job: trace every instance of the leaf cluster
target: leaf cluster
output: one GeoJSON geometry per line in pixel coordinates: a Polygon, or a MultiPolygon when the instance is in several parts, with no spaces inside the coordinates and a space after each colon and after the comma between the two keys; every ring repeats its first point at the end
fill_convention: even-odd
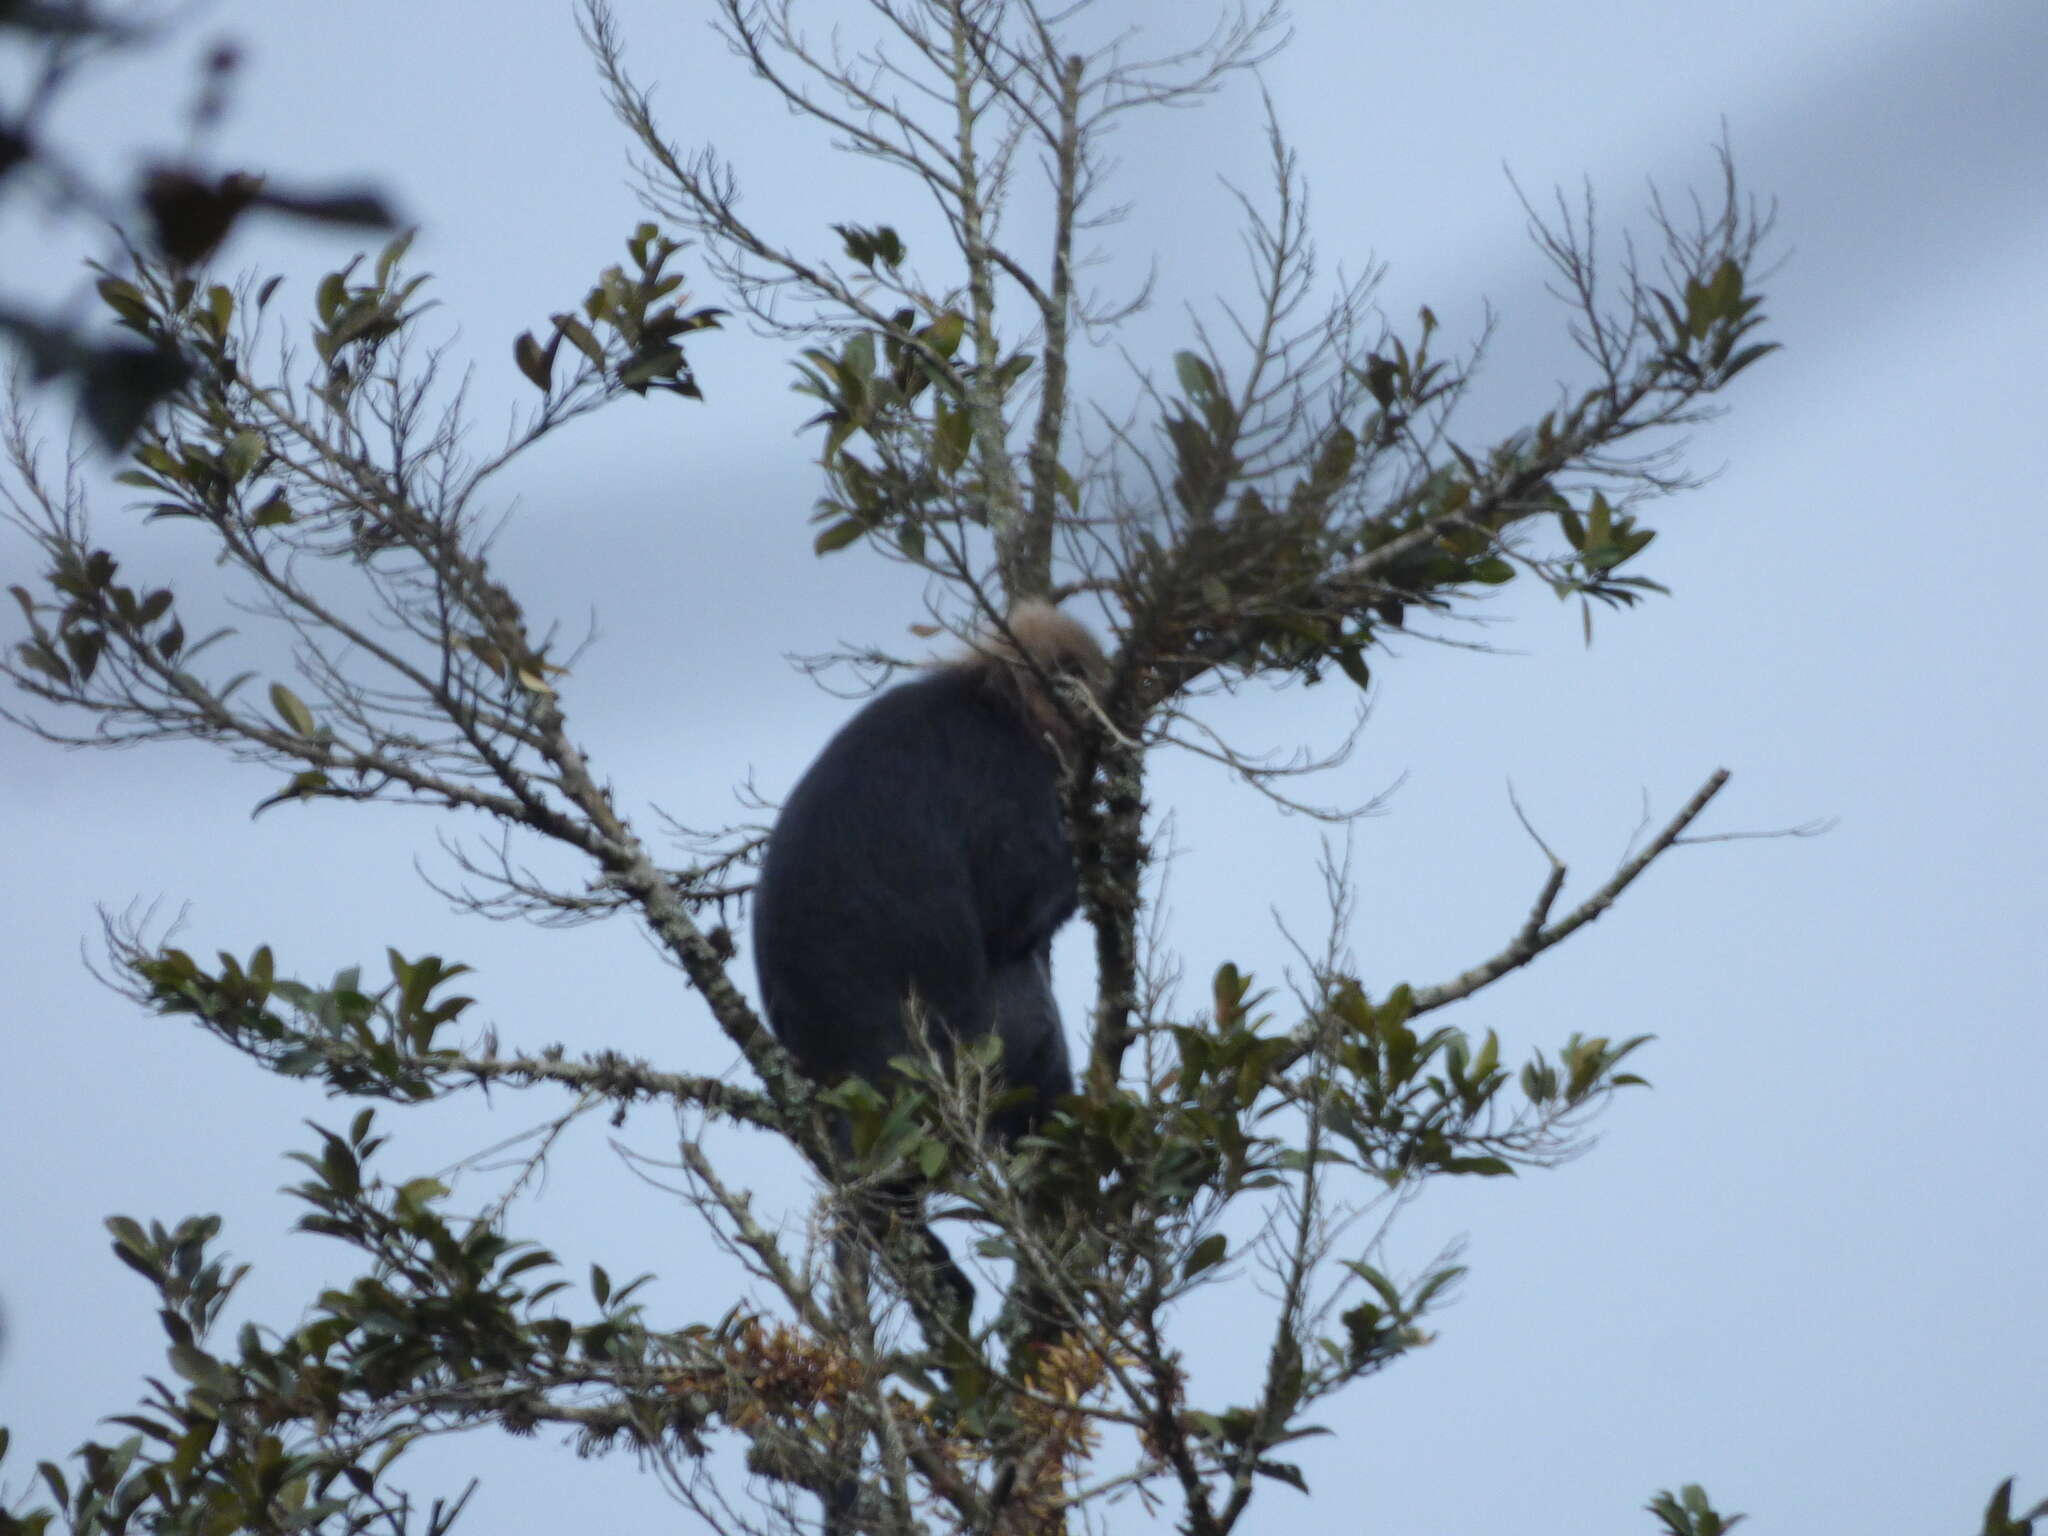
{"type": "Polygon", "coordinates": [[[554,369],[560,346],[566,339],[598,373],[622,389],[639,396],[656,389],[696,400],[703,397],[678,338],[717,326],[726,311],[708,306],[688,311],[668,300],[681,289],[683,277],[664,268],[680,247],[650,223],[642,223],[626,243],[633,270],[617,265],[606,268],[583,302],[582,315],[564,312],[552,316],[553,333],[543,346],[530,331],[521,333],[514,343],[514,360],[524,377],[546,396],[554,390],[554,369]],[[611,333],[612,343],[601,340],[593,325],[611,333]]]}

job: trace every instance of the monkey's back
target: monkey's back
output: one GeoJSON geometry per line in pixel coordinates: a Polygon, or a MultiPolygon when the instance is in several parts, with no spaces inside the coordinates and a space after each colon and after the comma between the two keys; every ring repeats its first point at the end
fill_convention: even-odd
{"type": "MultiPolygon", "coordinates": [[[[1043,949],[1076,904],[1076,873],[1060,817],[1058,767],[1021,717],[972,667],[951,667],[898,686],[872,700],[832,738],[792,791],[769,839],[754,903],[754,955],[769,1023],[808,1074],[827,1080],[849,1071],[878,1080],[905,1047],[902,1008],[912,990],[943,1029],[974,1037],[992,1027],[992,976],[1029,979],[1043,973],[1043,949]]],[[[1066,1053],[1048,995],[1027,1029],[1053,1033],[1062,1078],[1066,1053]]],[[[1067,1090],[1048,1066],[1031,1085],[1049,1094],[1067,1090]]]]}

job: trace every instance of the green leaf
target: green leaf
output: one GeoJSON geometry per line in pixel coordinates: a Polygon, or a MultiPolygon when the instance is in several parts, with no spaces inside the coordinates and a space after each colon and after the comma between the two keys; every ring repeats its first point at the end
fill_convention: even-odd
{"type": "Polygon", "coordinates": [[[1604,546],[1609,542],[1612,530],[1612,508],[1602,492],[1595,491],[1589,504],[1587,519],[1587,539],[1595,546],[1604,546]]]}
{"type": "Polygon", "coordinates": [[[1724,366],[1722,371],[1724,380],[1730,379],[1764,356],[1781,349],[1782,343],[1765,343],[1751,346],[1735,354],[1724,366]]]}
{"type": "Polygon", "coordinates": [[[565,313],[551,317],[559,333],[564,336],[595,365],[601,368],[605,365],[605,354],[603,348],[589,328],[573,316],[565,313]]]}
{"type": "Polygon", "coordinates": [[[402,1207],[417,1210],[425,1207],[437,1199],[447,1197],[449,1188],[438,1179],[424,1176],[405,1181],[396,1192],[397,1203],[402,1207]]]}
{"type": "Polygon", "coordinates": [[[956,310],[947,310],[920,333],[930,348],[942,357],[950,359],[955,353],[963,337],[966,324],[966,315],[956,310]]]}
{"type": "Polygon", "coordinates": [[[1742,1513],[1723,1517],[1712,1508],[1702,1487],[1688,1484],[1675,1496],[1668,1491],[1661,1491],[1645,1508],[1659,1517],[1668,1536],[1723,1536],[1746,1518],[1742,1513]]]}
{"type": "Polygon", "coordinates": [[[222,455],[222,468],[232,482],[239,482],[247,478],[262,460],[267,451],[267,443],[261,434],[252,430],[243,430],[235,434],[229,441],[222,455]]]}
{"type": "Polygon", "coordinates": [[[387,287],[393,272],[408,250],[417,232],[416,228],[406,230],[387,243],[376,262],[376,281],[379,288],[387,287]]]}
{"type": "Polygon", "coordinates": [[[72,681],[70,670],[49,645],[37,641],[21,642],[16,649],[22,664],[48,678],[61,687],[69,688],[72,681]]]}
{"type": "Polygon", "coordinates": [[[1227,1237],[1220,1233],[1213,1233],[1201,1240],[1189,1254],[1183,1265],[1183,1279],[1190,1279],[1222,1262],[1227,1253],[1227,1237]]]}
{"type": "Polygon", "coordinates": [[[938,411],[933,438],[933,460],[941,474],[951,475],[958,472],[966,460],[973,434],[972,414],[965,409],[949,410],[941,406],[938,411]]]}
{"type": "Polygon", "coordinates": [[[867,530],[867,524],[860,518],[848,517],[824,530],[814,538],[814,554],[822,556],[847,547],[859,539],[867,530]]]}
{"type": "Polygon", "coordinates": [[[323,325],[331,325],[346,299],[346,281],[344,272],[337,271],[326,274],[319,283],[315,294],[316,313],[323,325]]]}
{"type": "Polygon", "coordinates": [[[1477,1156],[1473,1157],[1446,1159],[1438,1165],[1445,1173],[1489,1176],[1516,1175],[1516,1169],[1503,1159],[1493,1156],[1477,1156]]]}
{"type": "Polygon", "coordinates": [[[63,640],[77,678],[81,684],[89,682],[96,668],[97,662],[105,647],[106,639],[104,632],[96,629],[73,629],[63,634],[63,640]]]}
{"type": "Polygon", "coordinates": [[[680,349],[672,346],[660,346],[635,357],[618,372],[618,382],[629,389],[642,387],[657,380],[672,377],[679,373],[684,362],[684,356],[680,349]]]}
{"type": "Polygon", "coordinates": [[[998,395],[1005,394],[1036,362],[1035,354],[1020,352],[1003,361],[997,368],[995,376],[998,395]]]}
{"type": "Polygon", "coordinates": [[[1390,409],[1398,394],[1396,368],[1388,360],[1376,354],[1369,354],[1366,367],[1363,371],[1362,380],[1370,393],[1383,410],[1390,409]]]}
{"type": "Polygon", "coordinates": [[[1310,1489],[1300,1468],[1293,1464],[1261,1459],[1255,1463],[1254,1469],[1257,1474],[1286,1483],[1304,1494],[1308,1494],[1310,1489]]]}
{"type": "Polygon", "coordinates": [[[274,710],[286,726],[302,737],[313,737],[317,732],[317,723],[312,713],[299,697],[282,683],[272,683],[269,696],[274,710]]]}
{"type": "Polygon", "coordinates": [[[169,1362],[177,1373],[198,1387],[222,1390],[229,1386],[229,1376],[217,1359],[193,1345],[175,1342],[168,1351],[169,1362]]]}
{"type": "Polygon", "coordinates": [[[863,332],[849,338],[836,365],[836,370],[850,401],[857,404],[865,399],[866,390],[875,373],[875,337],[869,333],[863,332]]]}
{"type": "Polygon", "coordinates": [[[132,284],[117,278],[107,277],[100,280],[96,286],[101,297],[131,329],[146,330],[149,320],[149,309],[147,301],[141,291],[132,284]]]}
{"type": "Polygon", "coordinates": [[[1081,489],[1079,483],[1063,464],[1055,463],[1053,467],[1053,473],[1057,489],[1072,511],[1079,513],[1081,504],[1081,489]]]}
{"type": "Polygon", "coordinates": [[[1716,318],[1726,317],[1735,310],[1742,297],[1743,274],[1740,265],[1732,259],[1724,259],[1711,281],[1708,290],[1716,318]]]}
{"type": "MultiPolygon", "coordinates": [[[[1315,480],[1333,492],[1342,485],[1355,463],[1358,439],[1349,429],[1339,425],[1332,431],[1319,452],[1313,474],[1315,480]]],[[[1464,495],[1469,496],[1470,486],[1463,486],[1464,495]]]]}
{"type": "Polygon", "coordinates": [[[516,338],[514,346],[515,363],[526,378],[545,394],[550,386],[552,354],[537,343],[530,332],[523,332],[516,338]]]}

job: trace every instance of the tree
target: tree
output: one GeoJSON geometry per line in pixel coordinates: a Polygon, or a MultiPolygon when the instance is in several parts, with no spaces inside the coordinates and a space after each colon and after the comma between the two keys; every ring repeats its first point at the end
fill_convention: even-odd
{"type": "MultiPolygon", "coordinates": [[[[1091,420],[1069,392],[1074,347],[1119,318],[1077,295],[1078,242],[1101,212],[1100,133],[1117,114],[1199,98],[1278,41],[1272,11],[1237,16],[1202,50],[1155,62],[1077,52],[1032,9],[941,5],[879,10],[890,53],[813,55],[786,8],[725,8],[729,37],[771,90],[932,191],[955,239],[941,278],[924,277],[892,225],[845,225],[825,256],[746,225],[725,162],[671,150],[601,5],[584,17],[611,99],[643,148],[656,214],[698,240],[729,301],[799,341],[824,443],[819,553],[863,548],[927,571],[945,624],[993,623],[1019,595],[1093,603],[1117,631],[1117,670],[1071,793],[1099,971],[1088,1090],[1023,1158],[992,1162],[976,1149],[982,1085],[915,1065],[909,1090],[814,1092],[794,1076],[726,971],[755,829],[706,836],[687,869],[668,868],[571,736],[562,643],[533,630],[489,559],[492,482],[522,449],[626,393],[697,394],[688,356],[719,314],[683,298],[672,238],[647,225],[583,300],[512,346],[540,402],[501,452],[465,452],[460,401],[419,348],[423,291],[398,242],[321,283],[309,351],[273,367],[256,340],[286,329],[269,283],[225,284],[157,255],[104,279],[119,321],[192,371],[137,441],[126,478],[154,515],[184,520],[293,646],[233,663],[234,635],[186,636],[170,589],[122,574],[71,480],[44,473],[25,417],[15,414],[13,510],[48,565],[8,664],[36,727],[62,740],[214,740],[270,774],[262,806],[303,799],[424,802],[503,837],[463,867],[477,909],[549,922],[635,915],[677,964],[755,1075],[748,1088],[610,1056],[518,1056],[463,1043],[458,964],[392,953],[388,981],[295,982],[266,947],[209,964],[134,930],[115,935],[115,967],[139,1003],[365,1106],[302,1155],[307,1227],[361,1250],[362,1277],[322,1295],[299,1326],[220,1339],[212,1328],[242,1271],[213,1252],[218,1222],[111,1223],[117,1253],[161,1291],[175,1377],[49,1490],[72,1528],[441,1530],[454,1512],[409,1510],[393,1464],[424,1429],[552,1426],[681,1466],[731,1438],[775,1493],[747,1511],[702,1480],[683,1485],[715,1524],[809,1520],[823,1504],[843,1529],[1044,1529],[1120,1498],[1160,1501],[1190,1531],[1231,1530],[1270,1482],[1301,1483],[1286,1454],[1324,1401],[1415,1347],[1452,1267],[1396,1282],[1356,1225],[1437,1179],[1495,1177],[1569,1156],[1638,1042],[1578,1037],[1512,1071],[1494,1042],[1424,1021],[1575,933],[1693,827],[1723,780],[1716,774],[1585,903],[1557,913],[1564,868],[1553,856],[1527,923],[1493,954],[1435,986],[1355,976],[1342,859],[1331,861],[1331,931],[1290,999],[1223,964],[1201,1017],[1171,1012],[1149,926],[1147,762],[1167,745],[1213,754],[1269,796],[1289,781],[1189,713],[1200,690],[1257,679],[1364,682],[1375,643],[1524,576],[1582,604],[1624,607],[1659,589],[1634,571],[1649,502],[1686,484],[1672,437],[1765,350],[1753,281],[1764,226],[1732,179],[1696,221],[1660,217],[1667,262],[1601,282],[1585,204],[1536,226],[1571,303],[1589,371],[1517,435],[1483,446],[1459,438],[1453,417],[1477,354],[1445,359],[1427,310],[1401,335],[1368,324],[1365,283],[1320,297],[1295,169],[1275,121],[1271,192],[1246,201],[1253,296],[1194,333],[1171,375],[1091,420]],[[496,1085],[570,1095],[573,1112],[651,1103],[682,1113],[692,1213],[753,1271],[754,1290],[719,1321],[656,1319],[603,1269],[573,1308],[544,1248],[513,1236],[509,1206],[460,1210],[439,1181],[389,1172],[375,1101],[415,1102],[496,1085]],[[829,1260],[847,1191],[909,1162],[974,1218],[991,1302],[968,1328],[937,1306],[914,1242],[885,1248],[862,1277],[829,1260]],[[828,1174],[816,1220],[801,1236],[757,1211],[696,1132],[721,1121],[792,1139],[828,1174]],[[1267,1265],[1265,1370],[1244,1384],[1191,1380],[1178,1304],[1267,1265]],[[1031,160],[1049,169],[1049,253],[996,241],[996,213],[1031,160]],[[528,874],[535,839],[586,861],[573,884],[528,874]],[[859,1165],[838,1166],[820,1112],[854,1119],[859,1165]],[[1026,1308],[1046,1297],[1065,1326],[1048,1339],[1026,1308]]],[[[1651,1504],[1666,1531],[1708,1533],[1727,1524],[1693,1488],[1651,1504]]]]}

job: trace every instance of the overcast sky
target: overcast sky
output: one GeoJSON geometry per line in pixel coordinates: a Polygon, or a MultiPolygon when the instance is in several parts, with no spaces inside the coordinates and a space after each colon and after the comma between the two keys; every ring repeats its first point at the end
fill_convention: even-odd
{"type": "MultiPolygon", "coordinates": [[[[1471,1271],[1434,1344],[1340,1400],[1304,1458],[1314,1497],[1269,1490],[1258,1529],[1438,1536],[1648,1531],[1651,1490],[1699,1480],[1763,1532],[1965,1532],[1999,1478],[2048,1495],[2048,1029],[2043,1029],[2042,812],[2043,343],[2048,341],[2048,9],[2035,0],[1795,0],[1682,7],[1592,0],[1392,6],[1305,3],[1264,78],[1310,182],[1325,269],[1389,264],[1379,302],[1399,322],[1423,302],[1468,339],[1491,300],[1501,328],[1474,410],[1488,423],[1531,418],[1574,364],[1504,169],[1532,190],[1589,183],[1616,228],[1637,218],[1646,185],[1710,187],[1722,122],[1748,187],[1782,206],[1769,312],[1785,350],[1748,374],[1693,452],[1718,478],[1650,515],[1662,536],[1642,564],[1676,596],[1601,622],[1588,650],[1574,609],[1519,591],[1493,608],[1495,656],[1406,643],[1377,661],[1368,733],[1326,798],[1354,800],[1407,780],[1353,844],[1363,891],[1350,943],[1371,986],[1443,980],[1500,946],[1544,874],[1507,801],[1507,781],[1585,891],[1609,870],[1648,805],[1665,816],[1717,765],[1735,773],[1705,831],[1766,829],[1838,817],[1826,838],[1690,847],[1661,862],[1618,910],[1454,1019],[1524,1049],[1582,1032],[1658,1036],[1593,1154],[1562,1170],[1433,1195],[1403,1216],[1387,1260],[1410,1273],[1459,1239],[1471,1271]]],[[[247,815],[272,784],[198,749],[74,755],[0,732],[6,1067],[0,1071],[0,1421],[16,1430],[10,1492],[36,1457],[67,1452],[164,1366],[147,1289],[107,1254],[102,1217],[224,1212],[227,1248],[255,1264],[242,1314],[287,1326],[316,1287],[351,1274],[347,1253],[289,1232],[286,1150],[349,1112],[117,1000],[85,974],[102,906],[159,902],[194,951],[276,945],[282,967],[315,981],[394,946],[470,960],[480,1009],[511,1044],[616,1048],[690,1070],[727,1071],[735,1054],[673,972],[626,926],[560,936],[456,917],[412,872],[440,868],[430,812],[315,806],[247,815]]],[[[557,438],[509,477],[502,569],[531,611],[600,624],[566,691],[571,718],[624,804],[705,826],[733,818],[741,780],[780,795],[846,710],[784,661],[847,640],[906,647],[920,592],[895,569],[809,555],[814,446],[781,349],[734,328],[692,346],[707,403],[630,403],[557,438]]],[[[566,3],[222,3],[171,47],[104,74],[70,103],[58,135],[109,173],[174,130],[205,44],[235,38],[247,63],[211,163],[380,183],[403,203],[490,430],[522,396],[509,338],[576,300],[640,215],[566,3]]],[[[702,27],[702,6],[625,0],[621,25],[677,139],[724,145],[745,177],[749,216],[803,245],[840,220],[928,228],[912,189],[837,157],[774,106],[702,27]]],[[[1130,218],[1103,236],[1105,285],[1158,268],[1160,299],[1120,340],[1148,368],[1186,342],[1186,310],[1243,278],[1223,177],[1258,185],[1257,92],[1243,86],[1202,112],[1129,120],[1115,144],[1130,218]]],[[[1201,763],[1162,758],[1152,798],[1177,828],[1167,930],[1194,984],[1227,958],[1276,980],[1290,953],[1274,918],[1317,932],[1316,827],[1270,815],[1201,763]]],[[[658,1324],[718,1316],[727,1274],[671,1199],[622,1168],[601,1125],[583,1127],[517,1225],[581,1267],[659,1271],[658,1324]]],[[[417,1483],[431,1492],[485,1474],[467,1530],[673,1527],[681,1513],[629,1463],[480,1436],[430,1452],[417,1483]]],[[[508,1094],[494,1105],[391,1116],[390,1173],[432,1171],[560,1107],[508,1094]]],[[[70,297],[95,237],[10,199],[0,216],[5,288],[70,297]]],[[[1282,747],[1337,739],[1348,702],[1330,686],[1219,704],[1234,732],[1282,747]]],[[[346,241],[251,231],[224,260],[290,272],[300,306],[346,241]]],[[[136,533],[111,499],[101,514],[130,564],[203,585],[212,569],[173,528],[136,533]]],[[[1058,956],[1070,1018],[1087,994],[1087,949],[1070,933],[1058,956]]],[[[771,1188],[794,1188],[785,1159],[743,1140],[731,1152],[771,1188]]],[[[665,1128],[649,1115],[619,1139],[660,1157],[665,1128]]],[[[0,545],[4,580],[28,575],[20,543],[0,545]]],[[[1125,5],[1139,24],[1201,7],[1125,5]]],[[[814,7],[860,29],[861,5],[814,7]]]]}

